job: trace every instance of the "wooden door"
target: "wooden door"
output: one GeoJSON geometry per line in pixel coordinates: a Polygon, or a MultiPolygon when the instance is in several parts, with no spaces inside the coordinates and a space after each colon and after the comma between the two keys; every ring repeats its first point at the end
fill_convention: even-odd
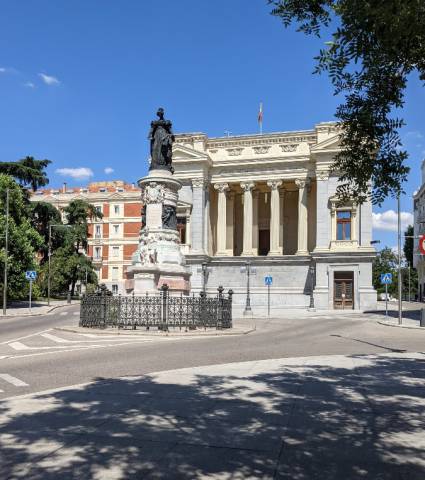
{"type": "Polygon", "coordinates": [[[334,309],[354,309],[354,272],[334,272],[334,309]]]}

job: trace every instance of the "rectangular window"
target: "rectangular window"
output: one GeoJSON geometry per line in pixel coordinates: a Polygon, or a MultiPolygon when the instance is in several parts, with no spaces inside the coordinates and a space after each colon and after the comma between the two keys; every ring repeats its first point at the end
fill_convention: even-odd
{"type": "Polygon", "coordinates": [[[120,213],[120,206],[118,205],[114,205],[114,214],[118,216],[120,213]]]}
{"type": "Polygon", "coordinates": [[[118,294],[118,286],[117,284],[113,284],[112,287],[112,293],[114,294],[118,294]]]}
{"type": "Polygon", "coordinates": [[[351,240],[351,211],[337,211],[337,240],[351,240]]]}
{"type": "Polygon", "coordinates": [[[96,225],[95,230],[95,238],[101,238],[101,227],[100,225],[96,225]]]}
{"type": "Polygon", "coordinates": [[[94,258],[96,259],[100,259],[101,257],[101,247],[95,247],[94,254],[94,258]]]}
{"type": "Polygon", "coordinates": [[[119,247],[117,246],[113,246],[112,249],[112,255],[114,258],[118,258],[119,256],[119,247]]]}
{"type": "Polygon", "coordinates": [[[114,281],[118,280],[118,274],[119,270],[118,267],[112,267],[112,280],[114,281]]]}
{"type": "Polygon", "coordinates": [[[113,227],[113,234],[117,236],[119,233],[119,225],[115,225],[111,226],[113,227]]]}
{"type": "Polygon", "coordinates": [[[102,213],[102,206],[98,205],[97,206],[96,204],[95,209],[97,213],[102,213]]]}

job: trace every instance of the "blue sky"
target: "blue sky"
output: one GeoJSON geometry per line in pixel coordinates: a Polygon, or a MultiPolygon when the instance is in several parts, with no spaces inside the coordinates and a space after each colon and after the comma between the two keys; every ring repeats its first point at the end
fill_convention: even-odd
{"type": "MultiPolygon", "coordinates": [[[[337,103],[326,76],[313,75],[314,57],[327,38],[320,40],[284,28],[278,20],[270,16],[266,0],[189,0],[152,2],[145,0],[25,0],[0,0],[0,161],[15,160],[27,155],[54,160],[48,171],[52,187],[66,181],[71,185],[80,185],[92,180],[121,179],[131,182],[145,174],[148,149],[146,138],[150,121],[159,105],[163,105],[177,132],[202,131],[211,136],[220,136],[227,130],[237,134],[258,132],[257,117],[259,101],[264,103],[264,132],[311,128],[316,123],[333,119],[337,103]],[[93,177],[73,178],[68,174],[81,177],[89,170],[65,170],[78,168],[92,170],[93,177]],[[59,175],[58,169],[64,169],[65,176],[59,175]]],[[[420,184],[420,162],[425,156],[425,128],[423,120],[425,92],[417,78],[413,76],[408,88],[404,113],[407,125],[403,130],[403,139],[410,154],[409,164],[412,169],[401,210],[412,212],[411,194],[420,184]]],[[[395,201],[391,198],[376,212],[374,238],[391,246],[396,245],[394,216],[388,211],[395,209],[395,201]]]]}

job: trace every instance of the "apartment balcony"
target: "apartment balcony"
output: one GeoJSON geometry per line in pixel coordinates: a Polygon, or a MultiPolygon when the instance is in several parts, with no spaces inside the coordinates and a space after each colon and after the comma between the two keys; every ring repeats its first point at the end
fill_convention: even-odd
{"type": "Polygon", "coordinates": [[[94,265],[101,265],[103,261],[102,257],[93,257],[92,261],[94,265]]]}

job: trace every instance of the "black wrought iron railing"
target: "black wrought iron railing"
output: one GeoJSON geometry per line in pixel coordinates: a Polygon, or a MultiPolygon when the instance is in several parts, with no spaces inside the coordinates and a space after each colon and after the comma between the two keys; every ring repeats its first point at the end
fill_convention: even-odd
{"type": "Polygon", "coordinates": [[[126,329],[144,328],[148,329],[153,328],[166,331],[171,328],[185,331],[198,328],[210,328],[223,329],[232,327],[232,289],[225,297],[223,287],[219,287],[216,297],[207,297],[203,291],[199,296],[169,296],[168,285],[163,285],[158,295],[145,295],[113,296],[103,289],[97,293],[83,296],[81,303],[80,316],[80,326],[84,327],[101,328],[114,327],[126,329]]]}

